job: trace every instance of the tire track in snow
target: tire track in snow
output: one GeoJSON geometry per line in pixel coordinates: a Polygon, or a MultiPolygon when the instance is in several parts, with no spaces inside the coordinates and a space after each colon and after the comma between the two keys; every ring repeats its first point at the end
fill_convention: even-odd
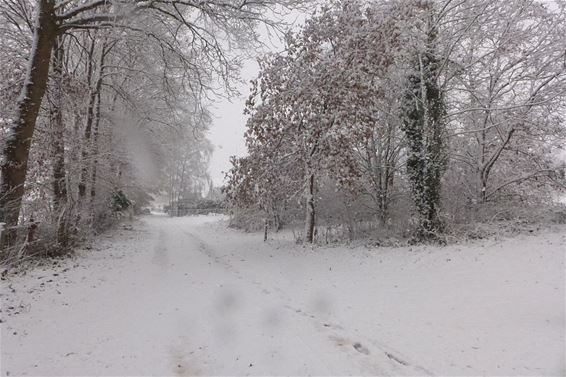
{"type": "MultiPolygon", "coordinates": [[[[366,363],[366,367],[371,373],[384,375],[384,371],[377,366],[385,361],[399,373],[406,373],[408,369],[417,374],[431,376],[435,375],[432,371],[413,362],[407,361],[410,359],[400,352],[374,339],[367,339],[359,336],[351,337],[346,335],[352,333],[339,324],[321,321],[317,316],[296,306],[294,301],[287,296],[281,289],[277,288],[270,290],[266,288],[264,283],[253,280],[245,279],[260,293],[264,295],[270,295],[272,290],[276,292],[279,299],[286,304],[282,306],[294,315],[301,317],[310,322],[316,330],[323,334],[332,331],[331,335],[326,335],[327,338],[341,348],[347,351],[353,350],[367,358],[366,363]],[[373,353],[367,348],[367,344],[371,344],[372,348],[376,348],[380,351],[377,355],[373,353]],[[351,346],[351,348],[344,348],[344,346],[351,346]],[[359,340],[350,340],[354,338],[359,340]]],[[[244,279],[241,272],[232,264],[227,260],[228,254],[220,256],[204,240],[189,231],[182,232],[198,244],[198,250],[210,258],[213,262],[227,271],[236,275],[240,281],[244,279]]]]}
{"type": "Polygon", "coordinates": [[[160,229],[154,249],[154,253],[152,259],[152,263],[162,268],[166,267],[169,261],[168,252],[166,246],[166,236],[164,230],[160,229]]]}

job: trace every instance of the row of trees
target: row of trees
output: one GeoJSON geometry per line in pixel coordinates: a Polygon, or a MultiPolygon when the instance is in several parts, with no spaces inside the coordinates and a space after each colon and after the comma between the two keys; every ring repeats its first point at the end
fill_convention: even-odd
{"type": "Polygon", "coordinates": [[[374,217],[385,223],[391,221],[391,208],[402,204],[400,198],[408,191],[416,215],[415,240],[433,240],[443,229],[442,216],[495,203],[544,200],[555,186],[562,184],[558,172],[557,157],[565,139],[566,51],[566,10],[564,1],[549,3],[527,0],[493,1],[489,0],[441,1],[424,0],[369,2],[344,0],[323,7],[299,32],[287,34],[285,52],[266,56],[261,61],[261,73],[253,85],[246,111],[249,115],[246,138],[249,156],[234,159],[225,190],[233,206],[239,208],[255,206],[269,214],[277,225],[285,208],[296,199],[306,211],[305,240],[312,243],[315,232],[315,212],[317,192],[322,194],[329,184],[345,194],[348,202],[362,201],[374,217]]]}
{"type": "MultiPolygon", "coordinates": [[[[210,149],[204,138],[210,119],[206,106],[210,94],[221,88],[230,91],[233,80],[237,78],[241,59],[233,51],[256,40],[255,28],[259,22],[274,25],[273,16],[281,9],[299,4],[297,0],[222,1],[160,0],[6,0],[0,4],[0,64],[3,68],[0,74],[0,223],[4,229],[0,241],[0,251],[11,250],[24,236],[18,229],[27,228],[30,221],[50,226],[58,246],[67,246],[70,236],[84,229],[91,229],[110,215],[113,202],[124,202],[124,195],[141,203],[148,198],[147,194],[162,187],[162,181],[169,181],[173,191],[190,179],[202,180],[210,149]],[[188,163],[198,172],[188,173],[188,163]]],[[[17,247],[21,254],[26,248],[17,247]]]]}

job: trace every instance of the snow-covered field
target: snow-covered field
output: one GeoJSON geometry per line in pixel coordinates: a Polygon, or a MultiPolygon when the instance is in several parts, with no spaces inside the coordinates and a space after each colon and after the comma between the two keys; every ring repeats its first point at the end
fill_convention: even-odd
{"type": "Polygon", "coordinates": [[[566,239],[563,228],[531,235],[440,248],[428,247],[366,249],[362,247],[304,248],[284,238],[263,243],[261,234],[246,234],[226,229],[220,217],[169,218],[151,215],[135,222],[132,227],[101,236],[90,250],[81,251],[77,257],[2,280],[1,375],[420,375],[565,375],[564,255],[566,239]]]}

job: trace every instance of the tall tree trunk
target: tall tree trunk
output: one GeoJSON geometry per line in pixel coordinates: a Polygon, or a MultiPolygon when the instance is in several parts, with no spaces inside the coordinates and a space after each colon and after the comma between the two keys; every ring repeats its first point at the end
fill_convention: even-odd
{"type": "Polygon", "coordinates": [[[93,146],[92,150],[93,154],[93,163],[92,168],[90,197],[91,203],[91,210],[93,216],[94,214],[94,203],[96,195],[96,187],[98,162],[99,144],[98,146],[99,137],[100,115],[101,109],[101,95],[100,91],[97,93],[95,117],[94,124],[93,146]]]}
{"type": "MultiPolygon", "coordinates": [[[[93,78],[94,52],[96,44],[96,38],[92,37],[91,43],[89,51],[87,71],[87,81],[89,85],[89,93],[88,97],[86,117],[81,158],[81,172],[78,185],[79,201],[79,206],[82,208],[85,202],[87,192],[88,160],[90,153],[93,121],[96,97],[96,92],[93,83],[93,78]]],[[[80,208],[79,212],[79,216],[82,211],[80,208]]]]}
{"type": "Polygon", "coordinates": [[[313,243],[314,239],[315,225],[315,210],[314,187],[314,174],[311,173],[307,178],[306,197],[306,209],[305,232],[305,240],[309,243],[313,243]]]}
{"type": "Polygon", "coordinates": [[[62,86],[64,57],[64,48],[62,44],[62,37],[57,37],[53,49],[54,53],[53,66],[54,85],[53,92],[52,108],[50,113],[51,133],[52,131],[53,161],[52,171],[53,177],[53,201],[57,227],[57,241],[59,245],[66,247],[68,243],[68,233],[67,229],[68,221],[66,169],[65,164],[65,128],[62,109],[63,101],[63,90],[62,86]]]}
{"type": "Polygon", "coordinates": [[[53,155],[54,159],[53,164],[53,200],[55,212],[59,213],[62,207],[64,207],[67,199],[65,160],[64,156],[65,144],[64,140],[65,128],[63,120],[62,106],[63,98],[62,79],[64,52],[63,47],[60,42],[61,38],[57,38],[54,47],[53,76],[54,82],[52,106],[50,116],[50,122],[53,140],[52,138],[53,155]]]}
{"type": "MultiPolygon", "coordinates": [[[[438,214],[440,204],[441,178],[446,166],[446,158],[445,125],[444,121],[445,109],[443,93],[438,84],[439,64],[435,51],[436,31],[429,26],[427,33],[426,50],[417,54],[415,61],[415,73],[410,76],[407,91],[404,102],[404,111],[403,128],[405,132],[409,149],[406,166],[413,198],[419,217],[419,223],[415,236],[416,241],[438,240],[438,233],[443,229],[438,214]]],[[[433,24],[432,15],[429,24],[433,24]]]]}
{"type": "MultiPolygon", "coordinates": [[[[105,54],[105,42],[102,42],[100,54],[96,63],[96,72],[94,73],[92,69],[92,65],[89,66],[89,80],[90,85],[85,128],[84,135],[84,143],[82,155],[82,163],[79,184],[79,198],[81,209],[85,206],[88,213],[87,219],[93,220],[94,208],[92,205],[95,194],[95,187],[91,185],[90,199],[89,204],[86,205],[87,187],[88,183],[94,184],[96,180],[95,164],[98,162],[90,159],[96,159],[98,135],[98,130],[100,114],[101,98],[100,93],[102,85],[105,54]],[[91,171],[90,180],[89,177],[89,171],[91,171]]],[[[93,38],[90,53],[90,60],[94,58],[94,50],[96,39],[93,38]]]]}
{"type": "MultiPolygon", "coordinates": [[[[1,167],[0,198],[0,222],[4,222],[9,229],[17,225],[20,211],[26,178],[28,161],[31,144],[40,107],[47,85],[52,50],[58,33],[54,8],[55,0],[38,0],[37,13],[32,47],[24,82],[17,103],[17,112],[11,130],[11,134],[7,139],[3,153],[4,161],[1,167]]],[[[8,229],[3,234],[0,244],[2,249],[15,241],[12,230],[8,229]]]]}

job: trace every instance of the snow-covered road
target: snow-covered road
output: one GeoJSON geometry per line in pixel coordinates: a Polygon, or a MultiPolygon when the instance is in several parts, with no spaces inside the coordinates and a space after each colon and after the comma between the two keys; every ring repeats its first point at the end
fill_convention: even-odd
{"type": "Polygon", "coordinates": [[[544,232],[538,235],[441,248],[424,247],[388,249],[340,248],[307,249],[283,239],[263,243],[261,234],[245,234],[226,229],[219,217],[170,218],[151,215],[135,222],[132,229],[125,229],[100,237],[90,250],[81,251],[78,257],[3,280],[1,375],[441,375],[563,375],[566,371],[564,357],[564,232],[544,232]]]}

